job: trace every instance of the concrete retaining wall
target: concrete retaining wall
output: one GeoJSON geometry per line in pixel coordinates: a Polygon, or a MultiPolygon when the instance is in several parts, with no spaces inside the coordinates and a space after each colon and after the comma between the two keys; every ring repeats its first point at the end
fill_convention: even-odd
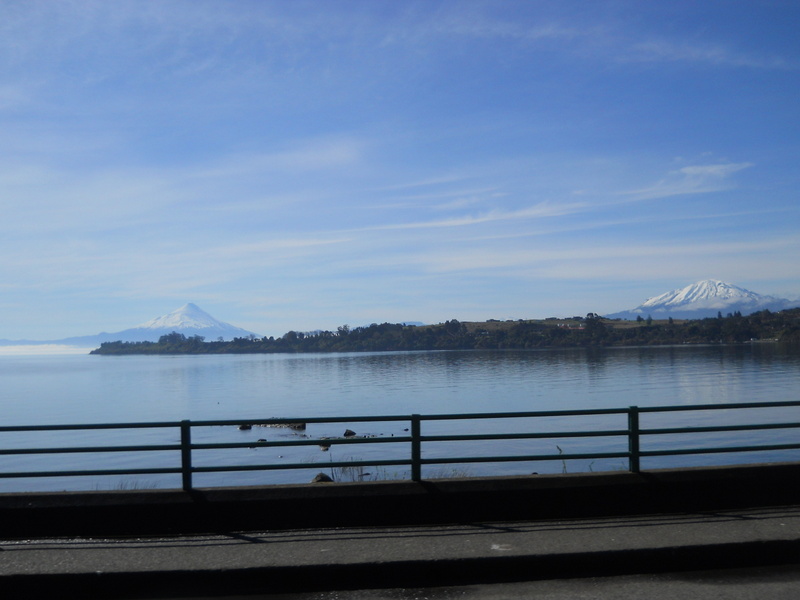
{"type": "Polygon", "coordinates": [[[420,482],[400,481],[357,483],[328,483],[258,487],[201,489],[192,491],[168,490],[61,493],[0,494],[0,537],[83,535],[135,535],[279,529],[288,528],[447,523],[615,515],[800,504],[800,462],[778,464],[648,471],[637,474],[624,472],[433,480],[420,482]]]}

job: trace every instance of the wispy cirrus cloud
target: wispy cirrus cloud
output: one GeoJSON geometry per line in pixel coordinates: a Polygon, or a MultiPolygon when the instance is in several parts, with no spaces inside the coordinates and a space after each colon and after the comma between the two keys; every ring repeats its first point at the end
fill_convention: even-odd
{"type": "Polygon", "coordinates": [[[461,227],[487,223],[525,219],[557,217],[572,213],[585,208],[586,203],[554,203],[544,202],[539,204],[517,210],[507,210],[497,209],[474,215],[462,215],[436,220],[376,225],[362,228],[361,231],[401,230],[461,227]]]}
{"type": "Polygon", "coordinates": [[[468,11],[467,14],[451,14],[445,19],[432,25],[430,29],[437,33],[462,36],[473,38],[492,39],[496,38],[505,39],[513,39],[530,42],[541,40],[569,40],[585,34],[579,27],[565,25],[558,20],[552,20],[532,26],[527,24],[491,17],[485,14],[478,14],[474,11],[468,11]]]}
{"type": "Polygon", "coordinates": [[[635,43],[619,58],[623,61],[630,62],[679,62],[705,64],[715,66],[743,67],[761,69],[795,70],[800,68],[800,64],[797,60],[779,56],[767,56],[744,52],[723,44],[690,42],[659,39],[635,43]]]}
{"type": "Polygon", "coordinates": [[[621,193],[631,201],[648,200],[683,195],[709,193],[730,189],[733,185],[728,180],[735,173],[754,166],[753,163],[726,163],[724,164],[716,164],[687,166],[670,172],[667,176],[651,186],[628,191],[621,193]]]}
{"type": "MultiPolygon", "coordinates": [[[[495,13],[472,6],[472,10],[467,10],[459,14],[441,13],[435,22],[418,27],[415,33],[394,31],[388,40],[413,39],[418,40],[435,36],[455,36],[477,40],[500,40],[520,42],[559,42],[558,51],[564,56],[577,55],[586,60],[611,60],[622,63],[657,63],[676,62],[717,66],[777,70],[795,70],[800,68],[800,61],[793,57],[763,51],[747,50],[733,44],[720,41],[701,41],[654,35],[646,38],[638,31],[631,30],[624,19],[611,19],[602,25],[592,21],[592,12],[587,12],[584,18],[558,11],[544,18],[535,25],[499,16],[495,13]]],[[[595,18],[603,14],[602,9],[595,18]]]]}
{"type": "Polygon", "coordinates": [[[287,171],[297,173],[346,168],[354,168],[362,159],[369,144],[368,140],[342,136],[343,137],[306,140],[298,140],[289,146],[270,152],[255,152],[219,159],[205,168],[193,167],[192,175],[204,178],[224,178],[248,174],[269,172],[286,173],[287,171]]]}
{"type": "Polygon", "coordinates": [[[781,267],[771,266],[772,271],[785,270],[792,262],[793,254],[800,249],[800,242],[790,236],[773,239],[764,238],[730,242],[708,242],[662,241],[624,245],[612,242],[602,244],[592,241],[583,243],[575,239],[569,247],[555,247],[545,244],[524,247],[472,248],[443,249],[430,253],[421,253],[405,258],[430,272],[439,273],[467,272],[476,273],[483,271],[498,276],[506,276],[515,271],[520,278],[536,274],[562,279],[571,279],[577,276],[588,279],[626,279],[628,270],[649,264],[651,272],[653,261],[669,255],[675,272],[690,271],[705,263],[730,263],[732,257],[749,265],[757,262],[759,253],[782,252],[786,258],[778,262],[781,267]]]}

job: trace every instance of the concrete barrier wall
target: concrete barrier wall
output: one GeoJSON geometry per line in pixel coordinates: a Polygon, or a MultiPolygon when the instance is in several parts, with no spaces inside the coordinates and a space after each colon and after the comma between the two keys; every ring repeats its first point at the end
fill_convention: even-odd
{"type": "Polygon", "coordinates": [[[75,535],[133,535],[258,530],[289,528],[418,524],[537,519],[584,516],[603,516],[780,505],[800,503],[800,463],[648,471],[637,474],[626,472],[432,480],[420,482],[400,481],[357,483],[327,483],[258,487],[198,489],[190,492],[167,490],[61,493],[0,494],[0,537],[75,535]]]}

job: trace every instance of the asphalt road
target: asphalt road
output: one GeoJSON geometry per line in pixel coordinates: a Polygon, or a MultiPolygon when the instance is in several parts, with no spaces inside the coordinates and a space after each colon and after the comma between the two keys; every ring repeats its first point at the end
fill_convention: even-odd
{"type": "MultiPolygon", "coordinates": [[[[499,600],[505,598],[530,598],[560,600],[574,599],[631,600],[651,599],[660,600],[674,600],[678,598],[689,598],[693,600],[718,600],[722,598],[729,600],[751,600],[758,598],[774,600],[795,599],[800,595],[800,568],[796,565],[788,567],[673,573],[655,575],[542,581],[498,586],[479,586],[463,590],[464,595],[423,595],[418,598],[478,598],[499,600]]],[[[363,598],[381,598],[374,595],[363,598]]]]}
{"type": "Polygon", "coordinates": [[[756,598],[775,600],[796,600],[800,595],[800,565],[655,574],[613,577],[598,577],[445,587],[376,589],[290,594],[264,594],[240,596],[196,596],[189,600],[405,600],[514,600],[534,598],[538,600],[671,600],[678,598],[689,598],[693,600],[752,600],[756,598]]]}
{"type": "Polygon", "coordinates": [[[202,535],[123,538],[64,538],[0,540],[0,587],[7,598],[42,597],[36,594],[57,588],[66,597],[97,598],[207,598],[284,598],[326,600],[355,598],[610,598],[677,597],[706,598],[764,598],[800,597],[797,566],[800,562],[800,505],[725,511],[512,522],[487,522],[430,526],[311,529],[202,535]]]}

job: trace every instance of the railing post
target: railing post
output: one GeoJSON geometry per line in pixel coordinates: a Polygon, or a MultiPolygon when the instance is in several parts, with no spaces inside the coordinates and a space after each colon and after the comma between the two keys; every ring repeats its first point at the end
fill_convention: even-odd
{"type": "Polygon", "coordinates": [[[192,487],[191,444],[191,426],[189,420],[182,420],[180,424],[181,434],[181,461],[182,487],[184,491],[190,491],[192,487]]]}
{"type": "Polygon", "coordinates": [[[628,425],[629,461],[629,471],[635,473],[640,473],[640,437],[639,414],[639,408],[636,406],[630,406],[628,413],[628,425]]]}
{"type": "Polygon", "coordinates": [[[412,414],[411,417],[411,479],[417,482],[421,480],[421,419],[419,414],[412,414]]]}

